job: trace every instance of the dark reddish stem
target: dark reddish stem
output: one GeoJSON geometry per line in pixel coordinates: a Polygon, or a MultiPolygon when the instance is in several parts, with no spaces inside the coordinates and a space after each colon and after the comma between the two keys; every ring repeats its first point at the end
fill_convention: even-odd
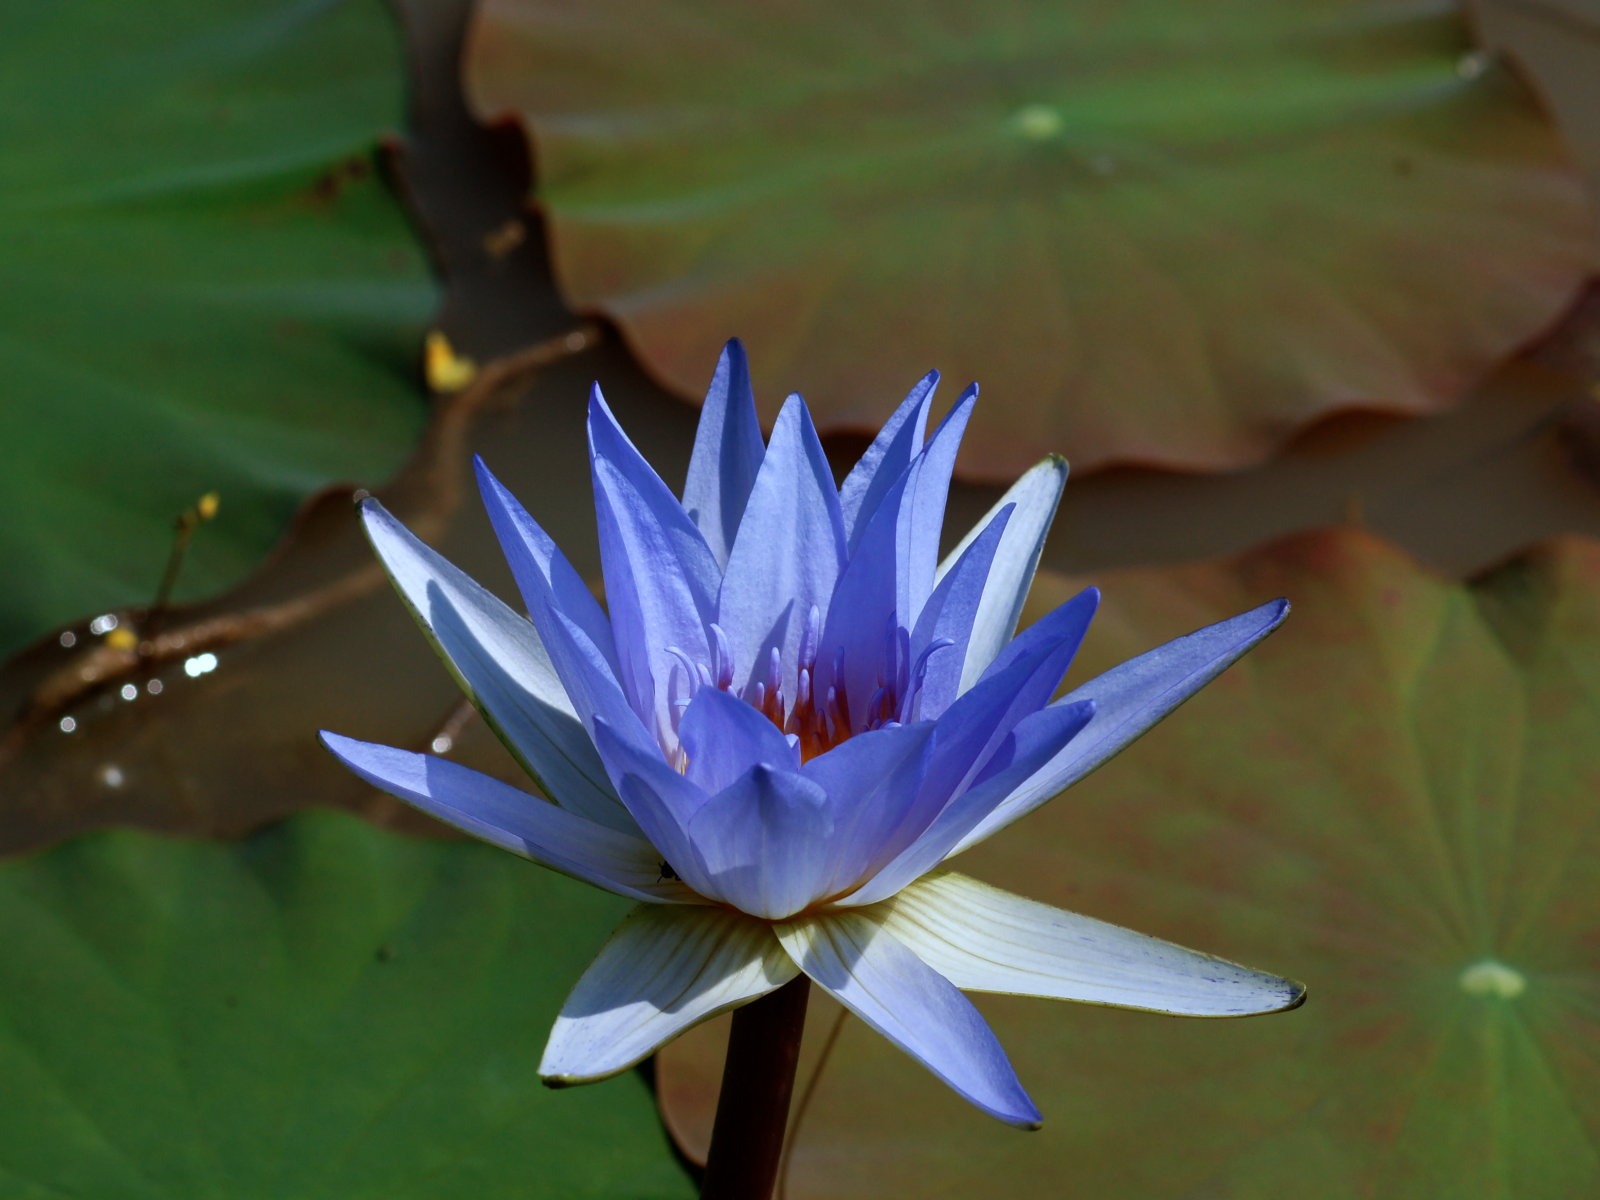
{"type": "Polygon", "coordinates": [[[704,1181],[700,1200],[767,1200],[772,1194],[780,1166],[809,993],[809,980],[802,974],[779,989],[735,1011],[704,1181]]]}

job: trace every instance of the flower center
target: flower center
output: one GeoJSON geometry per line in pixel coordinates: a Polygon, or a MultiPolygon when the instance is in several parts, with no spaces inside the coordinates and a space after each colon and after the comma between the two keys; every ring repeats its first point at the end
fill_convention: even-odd
{"type": "MultiPolygon", "coordinates": [[[[913,658],[910,632],[891,620],[871,691],[863,697],[850,695],[843,648],[819,668],[822,616],[816,605],[811,606],[797,649],[791,696],[787,694],[785,665],[779,647],[770,647],[761,670],[753,671],[740,696],[797,743],[802,761],[821,755],[855,734],[915,721],[931,655],[954,644],[950,639],[934,639],[913,658]]],[[[671,679],[674,736],[682,714],[699,690],[710,686],[733,694],[736,664],[725,631],[715,623],[709,626],[711,662],[698,662],[677,647],[666,648],[679,661],[671,679]]],[[[674,763],[681,770],[686,764],[681,760],[674,763]]],[[[681,747],[673,758],[683,759],[681,747]]]]}

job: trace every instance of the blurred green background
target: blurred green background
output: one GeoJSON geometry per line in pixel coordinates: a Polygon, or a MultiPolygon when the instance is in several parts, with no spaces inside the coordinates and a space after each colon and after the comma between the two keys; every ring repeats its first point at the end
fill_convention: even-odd
{"type": "Polygon", "coordinates": [[[1058,451],[1074,465],[1034,604],[1092,580],[1106,600],[1074,678],[1280,593],[1297,609],[1281,632],[1137,746],[965,868],[1015,890],[1307,981],[1307,1006],[1264,1022],[1185,1022],[1076,1006],[980,999],[1047,1119],[1034,1136],[985,1123],[869,1032],[847,1024],[825,1064],[818,1054],[837,1011],[815,1004],[786,1196],[1579,1196],[1600,1193],[1600,636],[1600,303],[1592,289],[1600,163],[1600,10],[1588,0],[1490,0],[1469,7],[1321,0],[1066,0],[993,6],[377,0],[71,0],[7,12],[0,41],[0,469],[4,729],[0,750],[0,1198],[686,1196],[705,1140],[720,1055],[715,1024],[679,1041],[649,1069],[587,1090],[546,1093],[532,1068],[563,993],[621,911],[603,895],[454,839],[339,770],[313,742],[318,727],[441,753],[512,779],[517,768],[455,694],[368,555],[349,502],[368,489],[470,573],[511,595],[466,468],[479,451],[598,585],[582,412],[593,379],[669,483],[683,477],[698,399],[726,337],[747,341],[764,418],[801,389],[841,471],[922,371],[984,384],[950,509],[954,536],[1027,464],[1058,451]],[[208,492],[219,497],[163,596],[177,522],[208,492]]]}

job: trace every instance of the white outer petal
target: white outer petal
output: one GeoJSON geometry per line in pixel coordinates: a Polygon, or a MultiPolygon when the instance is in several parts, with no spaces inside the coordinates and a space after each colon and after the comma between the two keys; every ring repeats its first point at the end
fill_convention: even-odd
{"type": "Polygon", "coordinates": [[[861,915],[862,910],[834,911],[774,926],[783,947],[810,978],[873,1029],[906,1052],[975,1106],[1006,1123],[1036,1129],[1041,1119],[989,1025],[961,992],[883,928],[861,915]]]}
{"type": "Polygon", "coordinates": [[[360,509],[365,530],[395,587],[486,721],[545,794],[566,809],[612,828],[637,835],[639,828],[623,807],[533,625],[421,541],[375,501],[369,500],[360,509]]]}
{"type": "Polygon", "coordinates": [[[963,668],[959,691],[968,690],[1013,636],[1069,472],[1066,460],[1052,455],[1025,472],[938,566],[935,585],[1002,508],[1011,503],[1017,506],[1000,540],[977,610],[963,668]]]}
{"type": "Polygon", "coordinates": [[[1017,896],[953,872],[936,872],[922,878],[880,905],[859,911],[961,989],[1078,1001],[1185,1016],[1234,1017],[1279,1011],[1299,1006],[1306,992],[1302,985],[1111,924],[1017,896]]]}
{"type": "Polygon", "coordinates": [[[702,1021],[771,992],[797,975],[799,969],[779,945],[770,925],[723,908],[645,905],[630,911],[575,986],[554,1025],[538,1071],[547,1084],[560,1085],[590,1082],[614,1075],[638,1063],[669,1040],[702,1021]]]}
{"type": "Polygon", "coordinates": [[[441,758],[365,742],[323,730],[321,741],[344,765],[366,781],[435,817],[483,840],[562,873],[631,899],[657,903],[707,904],[706,900],[680,881],[663,877],[661,855],[647,840],[599,824],[479,772],[441,758]]]}

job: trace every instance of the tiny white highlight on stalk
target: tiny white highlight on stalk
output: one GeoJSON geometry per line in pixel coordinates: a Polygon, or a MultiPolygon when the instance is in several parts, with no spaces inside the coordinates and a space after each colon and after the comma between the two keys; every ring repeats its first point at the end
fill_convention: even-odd
{"type": "Polygon", "coordinates": [[[1470,995],[1488,998],[1513,999],[1525,991],[1527,984],[1526,975],[1510,966],[1492,958],[1486,958],[1463,969],[1458,979],[1459,986],[1470,995]]]}
{"type": "Polygon", "coordinates": [[[1056,137],[1063,131],[1065,123],[1059,110],[1049,105],[1036,103],[1025,106],[1010,118],[1010,125],[1019,135],[1028,140],[1043,141],[1056,137]]]}

